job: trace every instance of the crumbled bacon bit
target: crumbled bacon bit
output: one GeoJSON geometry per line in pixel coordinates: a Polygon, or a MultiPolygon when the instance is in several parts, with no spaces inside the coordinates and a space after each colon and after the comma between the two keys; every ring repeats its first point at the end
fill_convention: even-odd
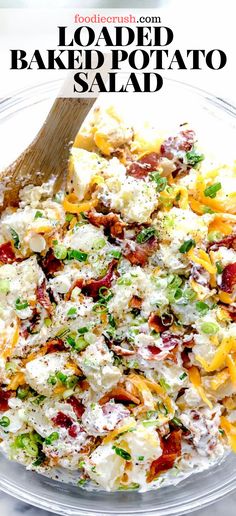
{"type": "Polygon", "coordinates": [[[178,156],[178,153],[187,152],[191,150],[195,141],[195,132],[192,130],[185,130],[187,131],[182,131],[176,136],[167,138],[161,146],[161,155],[171,160],[178,156]]]}
{"type": "Polygon", "coordinates": [[[161,439],[162,455],[157,459],[152,462],[148,476],[147,481],[149,483],[153,481],[159,474],[164,472],[172,468],[177,458],[181,456],[181,442],[182,430],[175,430],[170,433],[170,435],[166,438],[161,439]]]}
{"type": "Polygon", "coordinates": [[[43,270],[46,275],[46,276],[50,276],[59,271],[63,269],[63,263],[58,259],[55,256],[52,249],[50,249],[47,253],[43,260],[42,259],[41,265],[43,270]]]}
{"type": "Polygon", "coordinates": [[[220,287],[223,291],[231,294],[236,284],[236,261],[235,263],[229,264],[223,269],[222,275],[222,279],[220,287]]]}
{"type": "Polygon", "coordinates": [[[124,230],[125,224],[121,221],[120,216],[114,213],[110,213],[105,215],[100,213],[98,213],[95,211],[90,211],[87,215],[89,222],[97,227],[103,226],[103,227],[108,229],[112,237],[122,239],[124,236],[124,230]]]}
{"type": "Polygon", "coordinates": [[[50,299],[46,290],[46,283],[45,278],[41,284],[42,285],[37,286],[36,292],[36,296],[39,303],[39,304],[45,308],[49,315],[52,315],[53,309],[50,299]]]}
{"type": "Polygon", "coordinates": [[[158,333],[162,332],[167,329],[165,325],[163,325],[161,317],[154,313],[151,313],[150,317],[149,315],[148,323],[149,327],[156,331],[158,333]]]}
{"type": "Polygon", "coordinates": [[[57,415],[53,418],[52,419],[52,420],[54,424],[59,426],[63,428],[69,428],[72,426],[73,422],[73,421],[69,416],[65,414],[60,411],[59,411],[57,415]]]}
{"type": "Polygon", "coordinates": [[[114,399],[118,401],[126,401],[131,402],[137,404],[141,403],[140,402],[139,398],[138,398],[132,394],[123,387],[117,387],[113,388],[110,392],[105,394],[99,401],[99,405],[103,405],[108,402],[112,399],[114,399]]]}
{"type": "Polygon", "coordinates": [[[117,260],[112,260],[112,261],[109,265],[107,273],[102,277],[96,280],[94,279],[89,280],[85,282],[84,283],[82,287],[82,291],[85,295],[93,297],[94,300],[98,297],[100,288],[105,286],[108,290],[111,286],[111,283],[113,278],[114,268],[115,270],[117,264],[117,260]]]}
{"type": "Polygon", "coordinates": [[[129,175],[137,179],[144,179],[150,172],[154,171],[158,168],[159,162],[159,158],[160,158],[159,154],[155,152],[150,152],[152,153],[147,154],[141,158],[137,161],[133,162],[128,165],[127,170],[128,175],[129,175]]]}
{"type": "Polygon", "coordinates": [[[67,398],[67,403],[69,403],[72,407],[78,419],[80,419],[82,416],[85,410],[84,406],[83,405],[75,396],[71,396],[68,400],[67,398]]]}
{"type": "Polygon", "coordinates": [[[134,295],[131,299],[129,303],[129,307],[133,309],[137,309],[140,310],[142,306],[142,302],[143,300],[138,296],[134,295]]]}
{"type": "Polygon", "coordinates": [[[68,431],[69,436],[70,434],[70,437],[75,438],[77,437],[78,433],[78,429],[76,424],[74,424],[71,426],[70,427],[68,431]]]}
{"type": "Polygon", "coordinates": [[[60,351],[64,351],[66,348],[62,339],[58,338],[56,338],[49,340],[47,343],[47,348],[48,346],[47,352],[48,354],[60,351]]]}
{"type": "Polygon", "coordinates": [[[4,264],[10,264],[17,260],[16,259],[15,253],[12,246],[11,242],[7,242],[0,245],[0,262],[4,264]]]}
{"type": "Polygon", "coordinates": [[[181,352],[182,364],[185,369],[188,369],[192,366],[191,361],[189,357],[189,353],[191,352],[191,349],[186,348],[181,352]]]}
{"type": "Polygon", "coordinates": [[[144,267],[147,263],[150,256],[156,251],[157,247],[157,240],[155,236],[151,238],[146,242],[142,244],[137,244],[132,242],[132,245],[128,242],[126,245],[124,252],[124,257],[129,260],[132,265],[138,265],[142,267],[144,267]]]}
{"type": "Polygon", "coordinates": [[[211,250],[215,251],[219,249],[219,247],[222,247],[231,248],[236,251],[236,234],[231,234],[219,241],[215,242],[209,243],[208,248],[211,248],[211,250]]]}
{"type": "Polygon", "coordinates": [[[11,397],[12,397],[13,393],[14,392],[10,390],[6,391],[2,390],[4,389],[0,389],[0,412],[4,412],[8,410],[9,408],[8,402],[11,397]]]}
{"type": "Polygon", "coordinates": [[[152,345],[148,345],[147,347],[151,354],[152,353],[153,355],[157,355],[161,353],[161,349],[159,347],[152,345]]]}

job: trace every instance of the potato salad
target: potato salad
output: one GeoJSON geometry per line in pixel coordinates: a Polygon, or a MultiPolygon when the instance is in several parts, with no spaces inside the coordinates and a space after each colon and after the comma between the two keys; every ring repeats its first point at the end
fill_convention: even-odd
{"type": "Polygon", "coordinates": [[[0,220],[0,448],[8,458],[34,471],[57,478],[58,471],[70,474],[81,488],[112,491],[123,490],[145,491],[176,483],[193,473],[200,472],[221,461],[231,449],[236,452],[236,164],[215,163],[201,146],[193,127],[184,122],[173,133],[165,134],[152,127],[137,130],[121,118],[112,107],[95,109],[89,121],[78,134],[71,151],[66,188],[55,194],[51,183],[25,187],[20,193],[19,206],[5,209],[0,220]]]}

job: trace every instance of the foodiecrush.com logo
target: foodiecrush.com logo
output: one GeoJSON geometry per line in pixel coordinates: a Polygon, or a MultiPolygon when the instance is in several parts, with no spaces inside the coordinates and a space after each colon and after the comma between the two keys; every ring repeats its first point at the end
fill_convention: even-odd
{"type": "MultiPolygon", "coordinates": [[[[186,40],[185,48],[175,48],[175,36],[183,28],[178,24],[168,21],[167,12],[160,15],[152,11],[143,13],[138,10],[132,12],[117,10],[94,12],[89,11],[72,13],[66,19],[66,23],[56,23],[52,29],[55,36],[55,48],[15,49],[10,49],[11,61],[11,70],[72,70],[63,96],[96,96],[100,92],[158,92],[164,85],[163,74],[172,70],[203,70],[207,68],[213,70],[220,70],[226,65],[227,59],[226,54],[223,49],[217,48],[203,49],[191,48],[186,40]]],[[[38,41],[36,32],[34,41],[38,41]]]]}

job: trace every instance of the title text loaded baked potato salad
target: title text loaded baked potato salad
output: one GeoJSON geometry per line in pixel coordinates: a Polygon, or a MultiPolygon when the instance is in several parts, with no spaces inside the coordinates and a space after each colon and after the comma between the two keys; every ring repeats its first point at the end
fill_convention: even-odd
{"type": "Polygon", "coordinates": [[[53,476],[57,470],[73,471],[80,486],[93,486],[111,491],[136,489],[142,491],[177,482],[192,473],[204,470],[221,459],[231,448],[236,452],[236,165],[214,164],[199,146],[195,132],[184,123],[174,134],[162,135],[151,127],[137,131],[123,122],[111,107],[103,111],[97,107],[89,124],[80,133],[72,149],[67,189],[53,197],[51,185],[24,187],[18,208],[7,208],[2,215],[0,225],[0,426],[1,450],[10,458],[38,472],[53,476]]]}

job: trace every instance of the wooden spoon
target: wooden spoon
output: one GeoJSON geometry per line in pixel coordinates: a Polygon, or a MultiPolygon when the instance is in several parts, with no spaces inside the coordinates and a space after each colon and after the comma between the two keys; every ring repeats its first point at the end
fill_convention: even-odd
{"type": "Polygon", "coordinates": [[[0,207],[0,212],[7,206],[17,206],[19,198],[19,190],[28,184],[39,185],[55,177],[54,191],[58,190],[63,186],[68,163],[69,149],[75,138],[78,131],[96,99],[94,98],[65,98],[59,97],[55,101],[48,115],[44,124],[33,141],[25,151],[13,163],[0,173],[0,181],[3,192],[3,197],[0,207]]]}

